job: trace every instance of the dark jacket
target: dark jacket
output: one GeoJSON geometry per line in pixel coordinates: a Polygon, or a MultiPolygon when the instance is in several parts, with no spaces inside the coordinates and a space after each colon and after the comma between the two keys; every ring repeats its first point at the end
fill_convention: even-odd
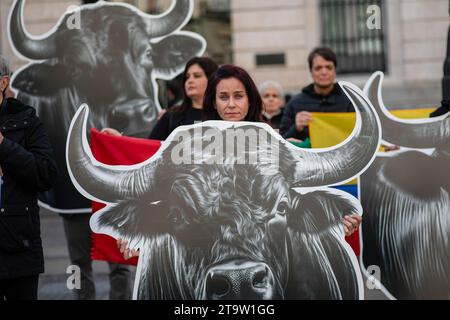
{"type": "Polygon", "coordinates": [[[315,93],[313,84],[310,84],[302,90],[302,92],[292,98],[286,106],[284,112],[280,127],[280,134],[285,138],[290,138],[292,137],[297,139],[304,140],[309,136],[309,131],[307,127],[301,132],[297,132],[295,125],[295,118],[297,113],[302,111],[315,112],[354,112],[353,106],[348,98],[337,83],[335,84],[332,92],[327,96],[322,96],[315,93]]]}
{"type": "Polygon", "coordinates": [[[33,108],[25,105],[15,99],[10,98],[4,100],[0,108],[0,130],[5,139],[0,145],[0,165],[3,172],[0,203],[0,280],[39,274],[44,271],[44,262],[40,231],[39,208],[37,202],[37,192],[49,189],[54,181],[57,173],[52,151],[46,131],[33,108]]]}
{"type": "Polygon", "coordinates": [[[191,107],[184,111],[180,111],[181,107],[179,105],[168,110],[161,118],[155,126],[150,134],[149,139],[160,140],[166,140],[173,130],[179,126],[186,125],[191,125],[197,122],[202,122],[203,113],[202,109],[196,109],[191,107]]]}
{"type": "Polygon", "coordinates": [[[430,114],[430,117],[437,117],[445,114],[449,112],[450,112],[450,100],[443,100],[441,103],[441,107],[440,107],[430,114]]]}
{"type": "Polygon", "coordinates": [[[281,121],[283,116],[284,108],[279,109],[279,113],[269,118],[266,114],[263,113],[262,118],[263,116],[263,121],[268,124],[273,128],[275,129],[279,129],[280,127],[281,121]]]}

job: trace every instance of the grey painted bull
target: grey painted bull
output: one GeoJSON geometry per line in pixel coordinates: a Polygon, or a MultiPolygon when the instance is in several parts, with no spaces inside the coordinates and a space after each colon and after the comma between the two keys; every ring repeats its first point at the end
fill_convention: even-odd
{"type": "Polygon", "coordinates": [[[15,75],[12,84],[19,93],[19,99],[35,107],[48,128],[51,141],[62,172],[55,188],[53,197],[57,208],[78,208],[80,200],[71,186],[66,186],[68,179],[64,158],[65,143],[70,122],[78,107],[83,103],[91,105],[92,115],[89,120],[89,126],[98,128],[111,127],[132,136],[147,136],[155,123],[160,109],[158,101],[156,78],[171,79],[182,71],[186,62],[191,58],[202,53],[205,48],[205,41],[199,36],[193,33],[177,31],[187,23],[192,13],[192,0],[174,1],[173,5],[164,15],[158,16],[147,15],[128,5],[102,2],[96,4],[81,6],[78,11],[65,14],[52,32],[44,38],[40,39],[33,38],[26,33],[22,20],[24,5],[24,0],[17,0],[12,8],[9,24],[10,39],[14,47],[19,54],[35,62],[27,66],[15,75]],[[79,15],[79,28],[72,26],[69,21],[79,15]],[[70,187],[74,192],[67,191],[66,187],[70,187]]]}
{"type": "Polygon", "coordinates": [[[450,184],[450,119],[448,115],[436,119],[406,120],[395,119],[384,107],[381,90],[383,77],[383,73],[375,73],[366,85],[365,92],[378,112],[383,130],[383,140],[398,146],[417,149],[412,150],[380,154],[369,169],[361,176],[361,200],[365,214],[364,222],[362,226],[363,240],[363,262],[364,266],[377,265],[380,269],[381,283],[393,297],[401,299],[450,299],[450,204],[449,200],[450,184]],[[422,149],[433,148],[431,152],[426,153],[422,149]]]}
{"type": "Polygon", "coordinates": [[[107,166],[96,161],[91,154],[84,132],[87,120],[87,107],[80,108],[72,123],[67,146],[67,162],[72,181],[83,194],[93,200],[108,203],[107,207],[91,217],[91,229],[130,241],[130,248],[140,248],[135,298],[148,299],[355,299],[363,296],[362,280],[354,254],[344,240],[341,220],[343,215],[361,212],[358,202],[346,193],[324,187],[351,179],[370,164],[379,146],[380,136],[378,120],[368,101],[357,87],[347,84],[341,84],[360,113],[353,134],[343,145],[330,149],[313,152],[295,147],[284,140],[265,124],[213,121],[176,129],[151,159],[135,166],[107,166]],[[196,161],[177,164],[175,157],[181,150],[186,151],[196,161]],[[235,140],[229,136],[249,137],[236,146],[241,152],[234,153],[235,140]],[[219,148],[212,152],[210,147],[212,142],[219,148]],[[222,148],[232,151],[221,153],[222,148]]]}

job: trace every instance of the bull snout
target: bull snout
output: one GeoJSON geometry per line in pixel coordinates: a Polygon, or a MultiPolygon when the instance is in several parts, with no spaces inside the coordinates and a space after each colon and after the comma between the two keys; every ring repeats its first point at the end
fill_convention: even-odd
{"type": "Polygon", "coordinates": [[[207,299],[215,300],[224,299],[228,300],[253,299],[261,299],[268,300],[274,298],[274,277],[272,272],[268,266],[264,263],[245,261],[234,261],[212,267],[207,273],[205,286],[207,299]]]}
{"type": "Polygon", "coordinates": [[[107,117],[108,126],[123,132],[127,135],[138,136],[143,136],[147,137],[149,133],[149,129],[153,127],[157,120],[157,110],[155,104],[150,99],[133,99],[118,103],[111,107],[108,113],[108,119],[107,117]]]}

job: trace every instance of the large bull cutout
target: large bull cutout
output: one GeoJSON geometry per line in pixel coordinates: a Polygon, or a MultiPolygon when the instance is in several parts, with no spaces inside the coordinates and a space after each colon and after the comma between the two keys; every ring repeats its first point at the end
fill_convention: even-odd
{"type": "Polygon", "coordinates": [[[48,129],[60,173],[55,187],[41,200],[59,212],[82,212],[81,208],[89,208],[89,202],[81,197],[71,184],[65,164],[64,153],[69,125],[78,107],[85,102],[92,110],[87,126],[99,128],[111,127],[131,136],[148,136],[157,119],[160,109],[156,79],[171,79],[181,72],[189,59],[204,52],[206,44],[203,38],[194,33],[178,31],[190,20],[193,9],[193,0],[175,0],[167,12],[159,16],[147,15],[130,5],[100,1],[95,4],[81,6],[78,10],[64,15],[54,29],[47,35],[38,39],[29,35],[25,30],[23,20],[24,0],[17,0],[12,7],[9,23],[9,34],[12,45],[18,55],[31,61],[30,63],[15,74],[12,80],[12,87],[18,91],[18,98],[25,103],[35,107],[40,117],[48,129]],[[70,22],[77,16],[79,20],[79,26],[70,22]]]}
{"type": "Polygon", "coordinates": [[[378,154],[372,165],[360,178],[361,202],[365,213],[362,228],[362,236],[363,246],[361,258],[364,269],[379,270],[379,278],[382,290],[391,298],[404,299],[450,299],[450,205],[449,201],[450,185],[450,114],[432,119],[404,120],[394,118],[384,106],[382,98],[382,88],[383,74],[377,71],[365,85],[365,93],[375,107],[380,118],[383,132],[382,138],[387,142],[402,147],[399,151],[378,154]]]}
{"type": "Polygon", "coordinates": [[[138,299],[359,299],[363,297],[363,283],[357,260],[351,248],[345,241],[341,220],[344,215],[362,212],[359,202],[350,195],[327,186],[351,180],[370,165],[378,148],[381,136],[378,119],[369,102],[358,88],[348,83],[340,83],[358,112],[356,127],[348,139],[336,147],[315,151],[298,148],[287,142],[265,123],[212,121],[177,128],[164,143],[155,155],[143,163],[131,166],[107,166],[95,160],[89,148],[85,132],[88,119],[88,106],[82,106],[73,119],[69,133],[67,149],[67,163],[72,180],[83,195],[95,201],[106,203],[106,207],[91,217],[91,228],[98,233],[103,233],[129,241],[131,248],[140,250],[134,295],[138,299]]]}

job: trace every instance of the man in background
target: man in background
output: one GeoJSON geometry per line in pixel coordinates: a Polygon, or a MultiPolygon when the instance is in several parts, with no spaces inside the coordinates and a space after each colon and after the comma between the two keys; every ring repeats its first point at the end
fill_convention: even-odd
{"type": "Polygon", "coordinates": [[[280,134],[286,139],[302,141],[309,137],[308,125],[312,120],[312,112],[354,112],[352,104],[339,85],[335,83],[336,78],[337,60],[336,55],[330,48],[324,47],[320,47],[313,50],[308,57],[308,61],[313,83],[303,88],[302,92],[293,97],[286,106],[284,112],[280,127],[280,134]]]}

